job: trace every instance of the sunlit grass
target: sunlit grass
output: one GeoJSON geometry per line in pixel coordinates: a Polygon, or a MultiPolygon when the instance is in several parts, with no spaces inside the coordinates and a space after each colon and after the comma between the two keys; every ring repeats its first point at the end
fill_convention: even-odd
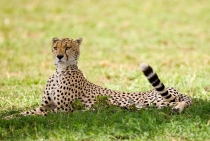
{"type": "Polygon", "coordinates": [[[0,73],[0,118],[10,114],[34,108],[40,104],[43,90],[46,82],[48,78],[55,70],[50,48],[52,37],[67,37],[74,38],[83,37],[83,42],[81,48],[81,55],[79,61],[79,67],[90,81],[109,88],[121,91],[145,91],[151,89],[150,85],[139,70],[139,63],[146,62],[152,66],[166,86],[172,86],[187,95],[193,97],[193,106],[185,111],[182,115],[169,115],[169,109],[163,110],[156,110],[128,111],[120,109],[105,109],[96,113],[92,111],[83,112],[76,112],[70,115],[62,114],[51,114],[46,117],[24,117],[19,119],[7,121],[0,119],[0,140],[46,140],[124,140],[208,140],[210,137],[210,98],[209,94],[210,80],[209,74],[210,70],[210,49],[209,45],[210,41],[210,9],[208,0],[204,0],[198,1],[194,0],[178,1],[174,0],[170,1],[163,0],[139,1],[96,1],[92,0],[82,1],[71,1],[63,0],[58,2],[52,1],[37,1],[13,0],[9,1],[1,0],[0,5],[0,60],[1,64],[0,73]]]}

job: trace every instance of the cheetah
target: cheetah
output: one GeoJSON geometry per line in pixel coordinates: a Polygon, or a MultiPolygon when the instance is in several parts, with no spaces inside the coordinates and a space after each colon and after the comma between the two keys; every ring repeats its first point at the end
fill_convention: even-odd
{"type": "Polygon", "coordinates": [[[72,104],[75,100],[79,100],[85,108],[89,109],[93,107],[93,106],[96,101],[96,97],[101,95],[104,96],[109,96],[108,101],[112,104],[116,106],[128,108],[133,105],[138,109],[146,108],[147,107],[153,105],[158,108],[162,108],[170,106],[172,107],[171,112],[174,113],[174,112],[181,113],[185,108],[190,106],[192,103],[191,99],[185,95],[182,94],[172,87],[165,87],[151,67],[145,63],[141,63],[140,67],[142,71],[148,80],[154,88],[146,92],[120,92],[116,91],[106,88],[102,87],[88,81],[84,76],[81,70],[77,67],[78,60],[80,53],[80,46],[83,38],[80,38],[75,40],[67,38],[59,39],[55,37],[52,40],[52,51],[56,68],[56,72],[51,76],[47,82],[43,97],[41,106],[33,110],[28,111],[19,113],[24,116],[29,115],[46,115],[48,111],[58,112],[58,110],[64,112],[70,113],[74,111],[72,104]]]}

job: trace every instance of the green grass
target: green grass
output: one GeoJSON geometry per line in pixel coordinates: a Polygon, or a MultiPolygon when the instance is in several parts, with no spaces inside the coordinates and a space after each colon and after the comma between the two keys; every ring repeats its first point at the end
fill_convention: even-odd
{"type": "Polygon", "coordinates": [[[210,30],[209,26],[210,20],[210,9],[208,0],[203,0],[199,1],[193,0],[178,1],[174,0],[126,1],[127,0],[113,1],[98,1],[94,0],[74,1],[63,0],[58,2],[52,1],[1,0],[0,5],[0,106],[0,140],[203,140],[210,140],[210,79],[209,75],[210,69],[210,30]],[[51,39],[54,37],[67,37],[74,38],[83,37],[83,42],[81,48],[81,55],[79,61],[79,67],[90,81],[102,86],[121,91],[145,91],[152,88],[139,69],[140,62],[147,62],[152,66],[166,86],[173,86],[193,99],[193,106],[187,109],[180,115],[169,115],[169,109],[159,110],[154,109],[137,111],[130,111],[111,107],[109,108],[103,108],[96,111],[76,112],[69,115],[60,113],[56,114],[51,114],[46,117],[34,116],[36,117],[22,117],[18,119],[4,120],[1,117],[38,107],[41,101],[42,93],[48,78],[55,70],[51,53],[51,39]]]}

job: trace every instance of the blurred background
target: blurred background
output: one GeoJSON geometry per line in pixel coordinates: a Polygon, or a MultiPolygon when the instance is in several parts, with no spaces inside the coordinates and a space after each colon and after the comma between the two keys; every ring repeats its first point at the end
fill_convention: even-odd
{"type": "MultiPolygon", "coordinates": [[[[208,0],[187,0],[183,1],[171,0],[153,0],[145,1],[135,0],[131,1],[125,0],[108,1],[88,0],[64,0],[58,1],[44,0],[1,0],[0,5],[0,91],[5,100],[9,96],[13,96],[18,93],[22,95],[27,101],[27,98],[34,99],[35,102],[39,102],[45,83],[48,78],[55,70],[51,53],[51,41],[54,36],[60,38],[67,37],[75,39],[81,37],[83,38],[79,63],[79,67],[90,81],[113,89],[129,91],[134,91],[147,90],[151,88],[142,74],[139,69],[140,62],[148,62],[157,72],[166,85],[174,86],[188,94],[190,96],[208,99],[207,93],[204,88],[208,88],[209,83],[210,61],[210,49],[209,45],[210,41],[210,8],[208,0]],[[197,94],[202,93],[202,95],[197,94]]],[[[19,101],[15,101],[18,106],[18,102],[23,103],[21,97],[19,101]]]]}

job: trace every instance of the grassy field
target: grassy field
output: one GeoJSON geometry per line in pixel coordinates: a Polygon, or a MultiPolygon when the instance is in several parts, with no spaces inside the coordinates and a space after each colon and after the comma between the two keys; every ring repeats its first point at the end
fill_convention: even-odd
{"type": "Polygon", "coordinates": [[[44,1],[38,0],[31,1],[23,0],[0,0],[0,107],[0,140],[174,140],[210,140],[210,25],[210,0],[187,0],[183,1],[171,0],[126,1],[128,0],[112,1],[82,0],[78,1],[62,0],[58,2],[48,0],[44,1]],[[18,119],[4,120],[2,118],[8,115],[31,109],[36,107],[40,104],[43,90],[46,82],[50,75],[54,73],[55,69],[51,52],[51,41],[53,37],[69,37],[75,39],[79,37],[83,37],[83,42],[81,48],[81,55],[79,61],[79,67],[90,81],[102,86],[121,91],[145,91],[152,88],[139,69],[140,62],[147,62],[155,69],[159,76],[166,86],[172,86],[176,88],[193,99],[193,105],[180,115],[169,115],[170,109],[156,110],[156,109],[136,111],[130,111],[111,107],[109,108],[103,107],[95,111],[89,111],[83,112],[77,111],[69,115],[61,113],[51,114],[46,117],[34,116],[36,117],[22,117],[18,119]]]}

